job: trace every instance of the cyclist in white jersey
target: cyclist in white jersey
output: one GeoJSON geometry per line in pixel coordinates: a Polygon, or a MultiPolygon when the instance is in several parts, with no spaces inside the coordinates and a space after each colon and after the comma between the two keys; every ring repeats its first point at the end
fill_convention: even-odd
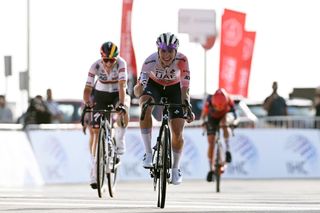
{"type": "MultiPolygon", "coordinates": [[[[127,69],[127,65],[124,59],[119,56],[118,47],[110,41],[103,44],[100,49],[101,59],[97,60],[91,67],[89,71],[83,95],[83,100],[86,106],[92,107],[97,110],[105,109],[108,105],[112,104],[119,111],[121,116],[118,116],[115,134],[117,145],[117,154],[122,155],[125,151],[125,140],[124,138],[129,119],[128,111],[130,104],[130,97],[126,92],[127,80],[128,76],[127,69]],[[95,76],[98,79],[95,81],[95,76]]],[[[99,113],[93,116],[92,124],[93,128],[93,142],[90,146],[90,150],[92,157],[91,182],[91,187],[96,189],[96,170],[95,161],[96,145],[98,140],[99,124],[99,113]]]]}
{"type": "MultiPolygon", "coordinates": [[[[165,97],[168,99],[168,103],[182,104],[186,100],[188,100],[190,104],[189,89],[190,74],[187,57],[181,53],[177,51],[179,45],[179,41],[175,35],[170,33],[162,33],[157,39],[157,43],[158,51],[150,55],[145,61],[142,68],[137,85],[135,85],[134,90],[135,95],[140,98],[140,105],[147,101],[151,96],[154,102],[159,102],[161,97],[165,97]]],[[[184,124],[185,120],[183,118],[184,113],[182,108],[177,107],[175,108],[171,108],[169,113],[170,117],[170,127],[172,131],[172,144],[173,154],[172,177],[172,183],[176,185],[182,183],[182,174],[180,170],[180,160],[184,142],[183,135],[184,124]]],[[[145,155],[143,161],[143,168],[152,168],[152,155],[151,138],[152,128],[151,107],[148,107],[144,120],[140,121],[141,134],[145,147],[145,155]]],[[[186,122],[190,122],[194,120],[194,115],[193,112],[186,122]]]]}

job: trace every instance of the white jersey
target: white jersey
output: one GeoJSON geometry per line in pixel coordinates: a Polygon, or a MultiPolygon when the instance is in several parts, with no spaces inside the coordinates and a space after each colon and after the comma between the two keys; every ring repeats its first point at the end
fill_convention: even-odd
{"type": "Polygon", "coordinates": [[[169,67],[163,68],[160,63],[158,54],[159,53],[155,52],[146,59],[143,65],[140,75],[140,81],[144,86],[149,78],[161,85],[165,86],[169,86],[180,82],[182,87],[189,88],[190,74],[187,57],[179,52],[177,53],[174,61],[169,67]]]}
{"type": "Polygon", "coordinates": [[[117,60],[112,69],[110,73],[108,73],[105,69],[103,64],[102,59],[97,60],[91,67],[88,73],[88,77],[86,83],[86,85],[94,88],[99,91],[110,92],[118,92],[119,90],[118,82],[122,80],[128,81],[127,80],[128,76],[127,69],[127,65],[124,59],[118,56],[117,60]],[[97,80],[95,84],[95,78],[97,75],[97,80]]]}

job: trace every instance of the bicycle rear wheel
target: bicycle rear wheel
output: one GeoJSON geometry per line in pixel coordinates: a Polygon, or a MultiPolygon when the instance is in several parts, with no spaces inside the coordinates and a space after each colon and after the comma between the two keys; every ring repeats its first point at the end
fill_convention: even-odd
{"type": "Polygon", "coordinates": [[[163,129],[161,137],[160,150],[160,176],[158,184],[158,207],[163,208],[164,208],[165,204],[166,194],[167,182],[169,166],[170,159],[169,156],[169,139],[170,135],[169,128],[166,124],[163,129]]]}
{"type": "Polygon", "coordinates": [[[114,151],[116,147],[115,141],[116,140],[112,139],[112,145],[114,149],[112,149],[113,155],[109,156],[110,163],[109,161],[108,165],[110,169],[110,173],[107,173],[108,185],[109,193],[110,197],[114,197],[116,185],[117,175],[117,159],[117,155],[114,151]],[[114,157],[111,157],[112,156],[114,157]]]}
{"type": "Polygon", "coordinates": [[[99,138],[97,146],[97,186],[98,196],[101,198],[103,194],[105,178],[105,143],[106,137],[105,130],[104,128],[100,128],[99,133],[99,138]]]}

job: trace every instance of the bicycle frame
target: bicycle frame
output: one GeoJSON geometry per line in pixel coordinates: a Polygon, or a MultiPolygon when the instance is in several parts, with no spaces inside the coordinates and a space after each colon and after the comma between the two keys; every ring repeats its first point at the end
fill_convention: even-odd
{"type": "Polygon", "coordinates": [[[215,160],[214,158],[215,166],[215,171],[214,175],[215,175],[216,188],[216,192],[220,192],[220,188],[221,178],[222,173],[224,172],[225,160],[223,153],[223,147],[222,143],[220,139],[220,129],[223,128],[227,127],[228,128],[230,127],[233,135],[233,129],[236,127],[233,125],[219,125],[219,129],[218,127],[216,131],[215,144],[215,160]]]}
{"type": "MultiPolygon", "coordinates": [[[[172,151],[171,138],[171,134],[169,126],[169,111],[170,107],[190,107],[189,103],[185,104],[171,104],[167,103],[167,99],[162,97],[160,103],[151,103],[152,99],[150,99],[144,104],[143,104],[141,116],[141,120],[143,120],[145,115],[146,110],[148,106],[164,106],[162,117],[162,122],[159,131],[159,135],[158,135],[156,144],[153,148],[153,168],[150,169],[150,174],[153,179],[154,192],[156,190],[158,185],[158,199],[157,206],[164,209],[165,204],[167,183],[169,183],[170,175],[170,171],[172,167],[172,151]]],[[[187,118],[187,116],[184,117],[187,118]]]]}

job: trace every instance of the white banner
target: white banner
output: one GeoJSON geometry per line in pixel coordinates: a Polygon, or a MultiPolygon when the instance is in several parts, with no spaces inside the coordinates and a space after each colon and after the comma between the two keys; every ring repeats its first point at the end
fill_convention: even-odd
{"type": "MultiPolygon", "coordinates": [[[[32,150],[24,132],[18,131],[0,131],[0,170],[2,174],[0,178],[0,185],[21,185],[31,183],[39,184],[46,183],[88,183],[90,171],[90,157],[88,141],[88,135],[83,135],[80,129],[69,130],[29,130],[28,135],[32,145],[32,150]]],[[[320,139],[319,130],[313,129],[235,129],[235,136],[230,138],[230,144],[233,160],[226,168],[223,178],[239,178],[243,179],[262,178],[320,178],[320,139]]],[[[185,128],[184,135],[185,141],[181,164],[184,179],[205,179],[209,168],[207,156],[207,137],[202,135],[202,128],[185,128]]],[[[126,135],[126,153],[122,156],[118,174],[119,180],[151,180],[149,170],[142,168],[142,160],[144,153],[144,145],[138,128],[129,128],[126,135]]],[[[154,128],[152,141],[154,146],[159,128],[154,128]]]]}
{"type": "Polygon", "coordinates": [[[88,141],[88,135],[84,135],[80,130],[31,130],[29,134],[33,149],[45,181],[47,183],[74,183],[87,182],[89,181],[90,167],[90,157],[88,141]]]}
{"type": "MultiPolygon", "coordinates": [[[[228,164],[224,176],[226,178],[313,178],[320,177],[320,138],[318,130],[308,129],[236,129],[235,136],[230,138],[230,145],[233,158],[232,163],[228,164]]],[[[208,171],[209,167],[207,156],[207,137],[203,136],[201,128],[186,128],[184,135],[185,142],[181,164],[181,168],[186,179],[204,179],[208,171]]],[[[142,159],[144,152],[143,142],[142,142],[139,129],[129,129],[126,137],[127,145],[127,151],[122,160],[122,164],[120,170],[120,177],[124,179],[136,180],[149,178],[149,171],[142,168],[142,159]]],[[[153,143],[154,145],[158,132],[158,128],[153,128],[153,143]]]]}
{"type": "Polygon", "coordinates": [[[0,180],[0,186],[12,187],[16,186],[35,185],[40,185],[44,184],[44,182],[39,168],[35,157],[27,137],[23,131],[8,131],[0,130],[0,173],[1,171],[0,180]]]}
{"type": "Polygon", "coordinates": [[[235,178],[313,178],[320,177],[320,139],[318,130],[308,129],[237,129],[234,139],[233,137],[231,143],[233,158],[233,162],[229,165],[225,176],[235,178]]]}

